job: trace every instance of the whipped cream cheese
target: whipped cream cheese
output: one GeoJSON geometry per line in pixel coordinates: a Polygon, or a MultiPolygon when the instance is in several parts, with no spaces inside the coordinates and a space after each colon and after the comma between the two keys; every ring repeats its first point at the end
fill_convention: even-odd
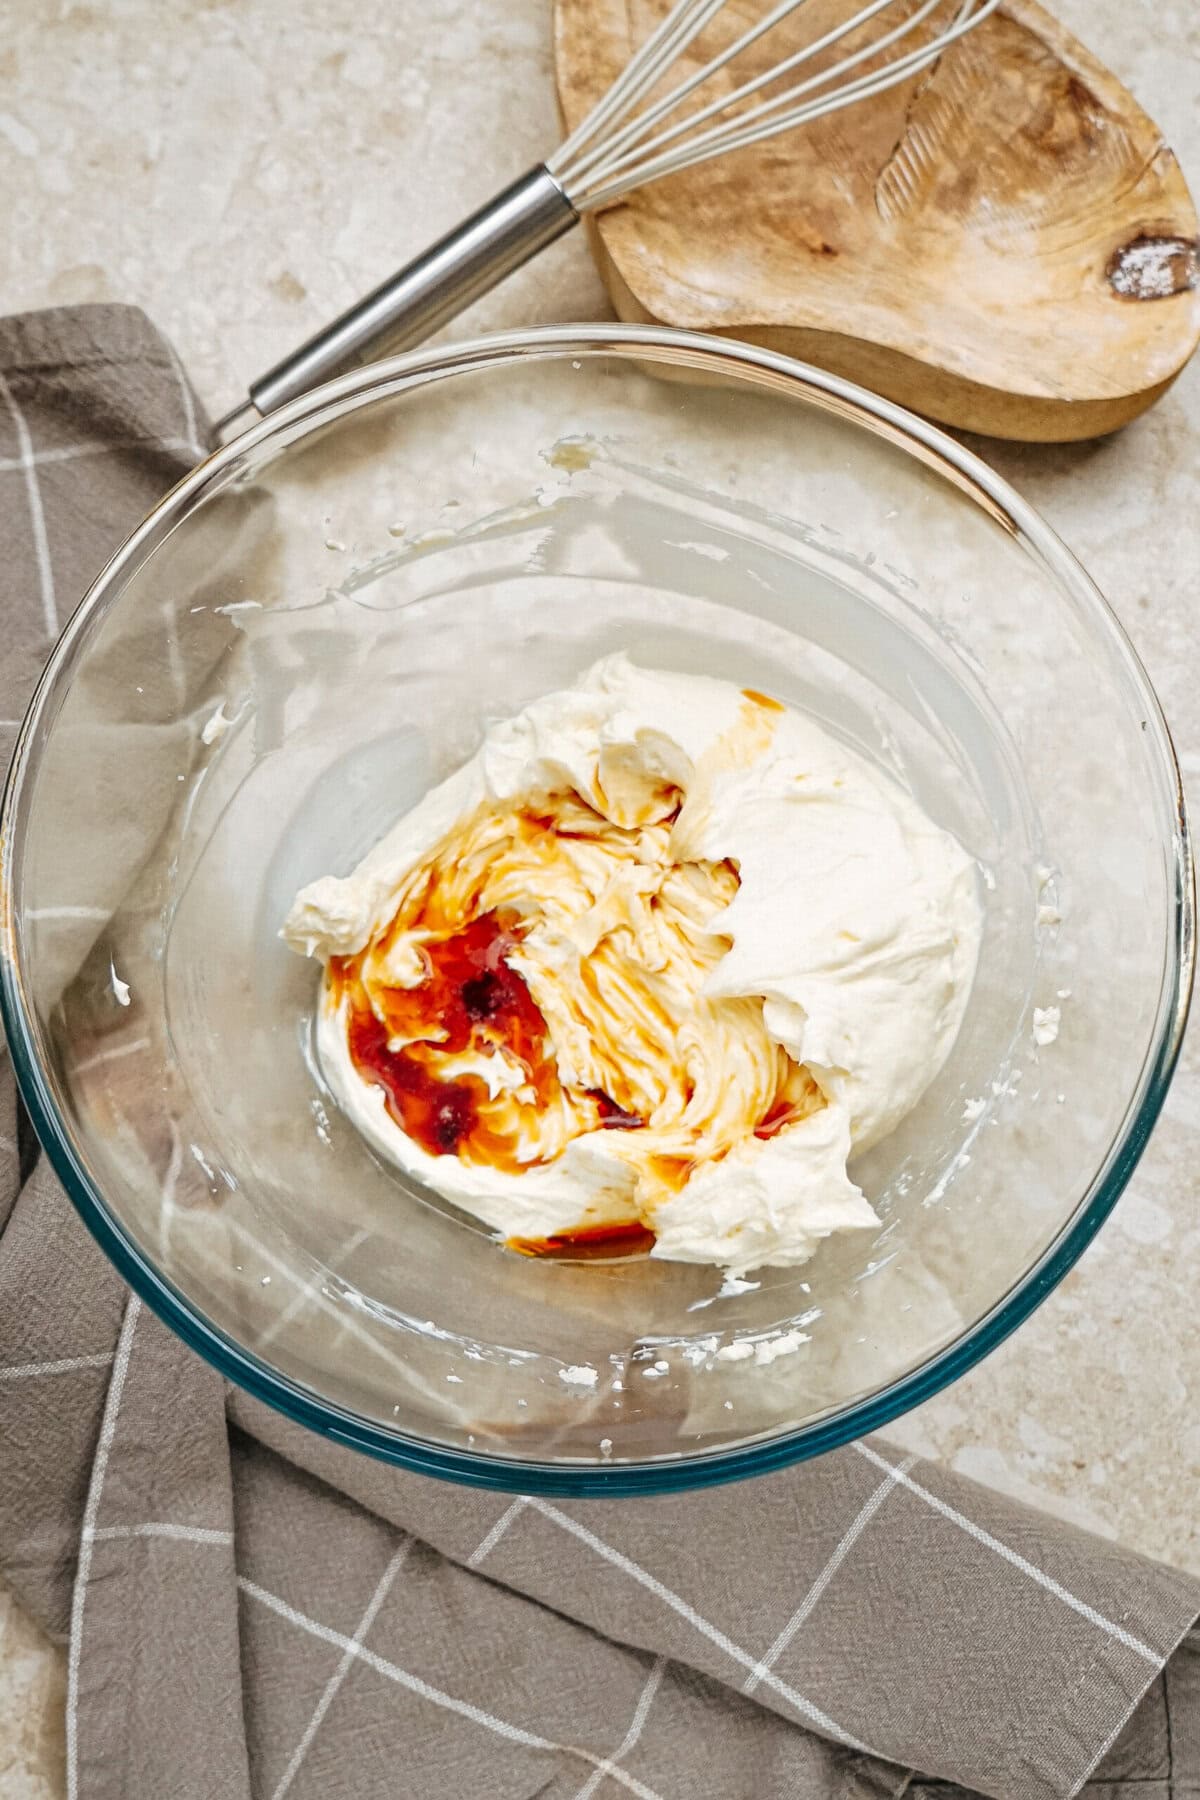
{"type": "Polygon", "coordinates": [[[744,1269],[803,1262],[830,1232],[876,1226],[876,1215],[847,1172],[847,1159],[892,1131],[944,1064],[962,1020],[978,956],[981,916],[974,863],[902,790],[805,717],[765,695],[710,678],[641,669],[617,655],[490,729],[473,759],[429,793],[346,878],[324,877],[300,891],[282,929],[287,943],[326,964],[317,1028],[320,1065],[342,1108],[380,1155],[530,1251],[579,1235],[639,1231],[654,1256],[744,1269]]]}

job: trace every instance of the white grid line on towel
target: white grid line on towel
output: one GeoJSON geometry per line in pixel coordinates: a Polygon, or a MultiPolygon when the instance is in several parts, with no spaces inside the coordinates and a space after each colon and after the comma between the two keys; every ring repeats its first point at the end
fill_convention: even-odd
{"type": "MultiPolygon", "coordinates": [[[[361,1324],[353,1312],[328,1298],[321,1287],[310,1296],[318,1310],[337,1325],[342,1332],[373,1353],[396,1373],[408,1389],[415,1389],[431,1400],[437,1391],[439,1402],[444,1396],[444,1391],[439,1392],[433,1382],[418,1375],[411,1362],[377,1338],[361,1324]]],[[[237,1220],[230,1220],[227,1227],[244,1244],[251,1255],[259,1259],[295,1287],[305,1285],[297,1282],[296,1272],[237,1220]]]]}
{"type": "Polygon", "coordinates": [[[626,1735],[615,1752],[598,1767],[575,1796],[575,1800],[590,1800],[606,1776],[619,1774],[617,1766],[636,1746],[642,1734],[654,1699],[661,1683],[667,1660],[663,1655],[655,1659],[642,1690],[626,1735]]]}
{"type": "Polygon", "coordinates": [[[85,1540],[93,1542],[132,1539],[161,1539],[194,1543],[232,1545],[233,1533],[226,1529],[187,1526],[167,1521],[148,1521],[136,1525],[103,1527],[91,1529],[85,1527],[83,1535],[85,1540]]]}
{"type": "MultiPolygon", "coordinates": [[[[1044,1571],[953,1507],[905,1474],[896,1474],[897,1482],[974,1539],[984,1545],[1099,1629],[1111,1636],[1135,1654],[1157,1667],[1162,1663],[1162,1657],[1142,1641],[1071,1592],[1044,1571]]],[[[882,1470],[894,1467],[868,1445],[857,1443],[852,1447],[882,1470]]]]}
{"type": "Polygon", "coordinates": [[[770,1670],[814,1610],[829,1583],[862,1532],[896,1485],[898,1476],[912,1466],[916,1458],[909,1455],[893,1472],[889,1473],[872,1493],[846,1531],[812,1584],[800,1605],[745,1682],[743,1690],[749,1696],[770,1670]]]}
{"type": "Polygon", "coordinates": [[[88,457],[131,451],[144,452],[157,450],[169,453],[195,453],[196,445],[191,441],[177,437],[146,437],[90,443],[80,443],[44,450],[31,450],[28,458],[18,457],[0,458],[0,473],[15,472],[31,466],[35,469],[88,457]]]}
{"type": "Polygon", "coordinates": [[[174,346],[164,339],[163,343],[175,374],[182,403],[186,447],[201,461],[209,454],[208,449],[199,441],[196,410],[191,387],[181,360],[174,346]]]}
{"type": "Polygon", "coordinates": [[[315,1298],[327,1275],[337,1271],[371,1234],[367,1228],[360,1228],[343,1244],[326,1265],[319,1269],[308,1282],[299,1288],[287,1305],[256,1339],[255,1348],[261,1352],[308,1302],[315,1298]]]}
{"type": "Polygon", "coordinates": [[[13,394],[6,378],[0,373],[0,393],[12,416],[19,452],[17,464],[24,476],[31,523],[32,536],[39,578],[43,617],[50,640],[57,638],[59,627],[53,569],[41,493],[34,459],[34,448],[26,419],[13,394]]]}
{"type": "Polygon", "coordinates": [[[411,1547],[412,1539],[407,1538],[389,1561],[354,1632],[352,1640],[322,1693],[281,1779],[274,1792],[273,1800],[282,1800],[291,1786],[321,1723],[352,1665],[411,1547]]]}
{"type": "Polygon", "coordinates": [[[79,1679],[84,1607],[93,1551],[93,1538],[109,1459],[116,1430],[141,1302],[136,1295],[129,1296],[113,1360],[113,1366],[85,1509],[79,1557],[72,1598],[66,1706],[66,1766],[68,1800],[79,1800],[78,1753],[78,1713],[79,1679]]]}
{"type": "Polygon", "coordinates": [[[97,906],[75,905],[63,905],[30,909],[26,916],[33,920],[92,920],[100,922],[108,922],[113,916],[112,909],[97,906]]]}
{"type": "MultiPolygon", "coordinates": [[[[625,1554],[619,1551],[565,1513],[537,1497],[529,1497],[528,1504],[630,1575],[660,1599],[747,1671],[754,1671],[759,1661],[705,1618],[689,1603],[625,1554]]],[[[786,1700],[805,1718],[828,1736],[854,1750],[874,1756],[879,1755],[841,1727],[820,1708],[768,1669],[761,1678],[761,1683],[786,1700]]]]}
{"type": "Polygon", "coordinates": [[[108,1050],[99,1052],[74,1065],[70,1072],[74,1076],[109,1062],[137,1053],[148,1048],[151,1042],[147,1035],[134,1041],[120,1045],[108,1050]]]}
{"type": "MultiPolygon", "coordinates": [[[[523,1729],[469,1702],[461,1700],[433,1686],[343,1634],[313,1619],[243,1576],[238,1576],[238,1588],[306,1632],[345,1650],[351,1648],[354,1655],[381,1674],[436,1705],[469,1719],[506,1740],[531,1748],[572,1755],[598,1768],[607,1760],[579,1746],[559,1743],[523,1729]]],[[[617,1767],[610,1771],[613,1779],[643,1800],[664,1800],[663,1796],[617,1767]]]]}
{"type": "Polygon", "coordinates": [[[114,1359],[114,1352],[105,1352],[60,1359],[9,1366],[0,1368],[0,1381],[53,1376],[93,1368],[98,1369],[110,1367],[114,1359]]]}
{"type": "Polygon", "coordinates": [[[478,1568],[528,1503],[527,1496],[518,1496],[499,1517],[489,1530],[476,1549],[468,1559],[467,1566],[471,1568],[478,1568]]]}

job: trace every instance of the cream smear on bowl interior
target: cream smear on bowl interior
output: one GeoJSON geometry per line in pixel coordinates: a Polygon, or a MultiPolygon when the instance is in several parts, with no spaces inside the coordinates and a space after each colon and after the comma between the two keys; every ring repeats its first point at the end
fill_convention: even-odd
{"type": "Polygon", "coordinates": [[[533,1255],[647,1245],[655,1257],[745,1270],[804,1263],[832,1232],[876,1230],[880,1221],[846,1170],[849,1157],[879,1141],[912,1109],[945,1062],[965,1012],[978,955],[982,917],[973,860],[896,785],[797,712],[764,693],[708,677],[638,668],[618,653],[489,730],[477,755],[432,791],[344,878],[325,876],[301,890],[282,930],[289,945],[326,963],[317,1033],[320,1065],[342,1109],[381,1155],[533,1255]]]}

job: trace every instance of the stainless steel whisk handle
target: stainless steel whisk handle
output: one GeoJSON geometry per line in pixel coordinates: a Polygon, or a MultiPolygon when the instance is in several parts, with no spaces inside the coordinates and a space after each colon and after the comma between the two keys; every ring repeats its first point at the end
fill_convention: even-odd
{"type": "Polygon", "coordinates": [[[574,224],[580,215],[610,204],[647,183],[753,145],[914,80],[998,10],[1002,0],[903,0],[855,0],[836,23],[771,65],[730,83],[723,72],[808,0],[780,0],[662,95],[662,77],[704,31],[726,0],[675,0],[620,74],[555,153],[253,384],[250,400],[216,427],[221,442],[309,388],[371,355],[416,344],[574,224]],[[723,85],[705,104],[691,104],[700,89],[720,75],[723,85]],[[836,47],[837,57],[804,74],[805,66],[836,47]],[[861,35],[878,17],[885,29],[861,35]],[[950,14],[938,25],[933,15],[947,6],[950,14]]]}
{"type": "Polygon", "coordinates": [[[375,355],[398,351],[419,343],[576,223],[579,215],[556,178],[540,163],[251,384],[248,402],[220,421],[215,430],[216,441],[224,442],[251,423],[322,382],[375,355]]]}

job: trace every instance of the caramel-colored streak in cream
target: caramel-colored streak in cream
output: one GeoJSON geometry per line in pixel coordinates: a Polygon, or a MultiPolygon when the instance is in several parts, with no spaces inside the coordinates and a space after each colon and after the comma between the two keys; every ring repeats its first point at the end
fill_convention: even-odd
{"type": "MultiPolygon", "coordinates": [[[[477,1106],[479,1127],[448,1146],[464,1160],[516,1171],[558,1158],[572,1139],[605,1128],[601,1094],[642,1125],[609,1132],[605,1149],[633,1172],[635,1215],[649,1224],[656,1203],[679,1188],[694,1165],[718,1160],[760,1129],[775,1131],[824,1104],[815,1083],[766,1032],[760,998],[706,998],[703,985],[729,946],[712,922],[735,897],[739,877],[730,862],[678,860],[671,841],[680,797],[666,785],[644,807],[657,815],[643,825],[619,826],[574,794],[554,795],[540,812],[483,805],[457,824],[404,881],[390,922],[364,952],[329,975],[339,993],[352,982],[355,1008],[368,1007],[389,1030],[389,1049],[419,1051],[429,1072],[451,1084],[467,1068],[462,1048],[442,1050],[439,1020],[422,1015],[419,1001],[430,984],[432,950],[483,917],[494,913],[514,923],[506,962],[523,980],[546,1028],[540,1057],[499,1039],[472,1041],[469,1067],[489,1088],[477,1106]],[[732,1064],[741,1072],[736,1085],[723,1078],[732,1064]]],[[[768,735],[757,695],[715,753],[731,763],[757,750],[768,735]]]]}

